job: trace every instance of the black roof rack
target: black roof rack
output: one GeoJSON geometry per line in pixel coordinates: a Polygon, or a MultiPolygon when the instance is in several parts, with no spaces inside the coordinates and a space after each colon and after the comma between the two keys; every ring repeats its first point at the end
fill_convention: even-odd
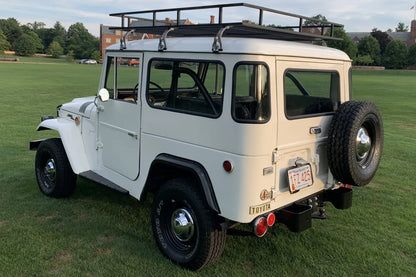
{"type": "Polygon", "coordinates": [[[112,29],[142,33],[147,33],[162,36],[159,48],[160,51],[166,50],[165,38],[168,34],[173,37],[201,37],[214,36],[213,52],[222,51],[221,36],[234,37],[245,37],[297,41],[337,40],[341,39],[333,37],[335,27],[344,27],[340,24],[316,19],[259,6],[245,3],[234,3],[232,4],[226,4],[190,7],[128,12],[109,14],[112,16],[121,18],[121,27],[109,27],[112,29]],[[197,24],[185,25],[181,19],[181,11],[218,9],[218,23],[208,24],[197,24]],[[258,11],[258,22],[245,21],[237,22],[226,22],[224,9],[231,7],[244,7],[256,10],[258,11]],[[275,16],[283,16],[298,19],[298,25],[272,27],[264,25],[263,18],[265,12],[271,13],[275,16]],[[165,12],[176,12],[176,20],[170,21],[163,21],[157,20],[157,14],[165,12]],[[151,14],[153,19],[147,19],[149,26],[135,26],[135,20],[145,20],[137,15],[151,14]],[[310,31],[313,27],[314,33],[310,31]]]}

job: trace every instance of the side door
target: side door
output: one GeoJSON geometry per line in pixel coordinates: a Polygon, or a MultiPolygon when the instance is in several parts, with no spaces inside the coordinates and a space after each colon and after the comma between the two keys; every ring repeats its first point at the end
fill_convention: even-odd
{"type": "Polygon", "coordinates": [[[281,193],[290,193],[294,198],[298,198],[315,193],[325,188],[330,184],[328,168],[326,143],[330,122],[333,115],[341,103],[341,91],[345,89],[341,81],[344,73],[343,64],[335,61],[329,63],[307,60],[309,61],[277,61],[278,75],[280,81],[279,88],[280,92],[278,104],[279,110],[277,152],[278,157],[277,162],[278,171],[277,182],[281,193]]]}
{"type": "Polygon", "coordinates": [[[140,94],[141,86],[140,82],[141,78],[142,58],[142,54],[137,54],[126,56],[109,55],[106,64],[106,74],[104,86],[110,93],[110,98],[107,102],[102,102],[98,117],[98,140],[101,151],[101,156],[102,166],[104,170],[114,171],[131,180],[135,180],[139,176],[140,141],[141,109],[141,103],[140,94]]]}

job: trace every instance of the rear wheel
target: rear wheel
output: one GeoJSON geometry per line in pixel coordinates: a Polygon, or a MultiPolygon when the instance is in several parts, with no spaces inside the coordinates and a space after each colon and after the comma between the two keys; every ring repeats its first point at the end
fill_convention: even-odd
{"type": "Polygon", "coordinates": [[[220,229],[217,223],[217,215],[212,212],[208,207],[199,190],[194,187],[192,183],[184,179],[173,179],[164,184],[155,197],[152,210],[152,227],[155,239],[159,248],[164,255],[174,262],[186,268],[193,270],[199,270],[215,261],[222,253],[225,245],[226,237],[226,231],[220,229]]]}
{"type": "Polygon", "coordinates": [[[328,158],[329,166],[334,177],[342,183],[360,186],[364,186],[370,182],[376,173],[381,158],[383,145],[383,127],[380,113],[374,104],[368,102],[358,101],[350,101],[342,104],[334,116],[332,120],[328,136],[328,158]]]}
{"type": "Polygon", "coordinates": [[[70,196],[75,188],[76,180],[76,176],[73,172],[69,162],[64,148],[60,139],[58,138],[44,140],[39,146],[36,154],[35,163],[35,169],[38,186],[42,193],[48,196],[57,198],[70,196]]]}

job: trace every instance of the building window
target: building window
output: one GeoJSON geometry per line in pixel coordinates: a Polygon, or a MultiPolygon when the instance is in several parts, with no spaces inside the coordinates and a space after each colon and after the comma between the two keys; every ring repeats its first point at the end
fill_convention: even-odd
{"type": "Polygon", "coordinates": [[[106,38],[106,43],[111,43],[112,42],[111,38],[106,38]]]}
{"type": "Polygon", "coordinates": [[[121,31],[120,30],[116,30],[115,33],[117,36],[121,36],[121,31]]]}

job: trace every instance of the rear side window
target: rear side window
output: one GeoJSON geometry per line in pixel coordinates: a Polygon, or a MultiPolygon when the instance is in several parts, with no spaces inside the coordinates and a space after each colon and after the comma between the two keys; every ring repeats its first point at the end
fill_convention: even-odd
{"type": "Polygon", "coordinates": [[[265,64],[255,63],[240,63],[236,65],[234,72],[233,96],[232,109],[232,116],[237,122],[248,123],[263,123],[268,121],[270,117],[270,99],[269,76],[269,70],[265,64]]]}
{"type": "Polygon", "coordinates": [[[338,72],[332,71],[325,72],[296,70],[286,70],[284,78],[285,108],[286,116],[289,118],[305,117],[325,114],[335,112],[340,104],[340,80],[338,72]]]}
{"type": "Polygon", "coordinates": [[[222,111],[223,99],[223,91],[225,71],[223,65],[217,62],[193,61],[163,60],[151,60],[149,68],[149,78],[147,88],[147,100],[150,106],[157,108],[198,115],[213,117],[219,117],[222,111]]]}

